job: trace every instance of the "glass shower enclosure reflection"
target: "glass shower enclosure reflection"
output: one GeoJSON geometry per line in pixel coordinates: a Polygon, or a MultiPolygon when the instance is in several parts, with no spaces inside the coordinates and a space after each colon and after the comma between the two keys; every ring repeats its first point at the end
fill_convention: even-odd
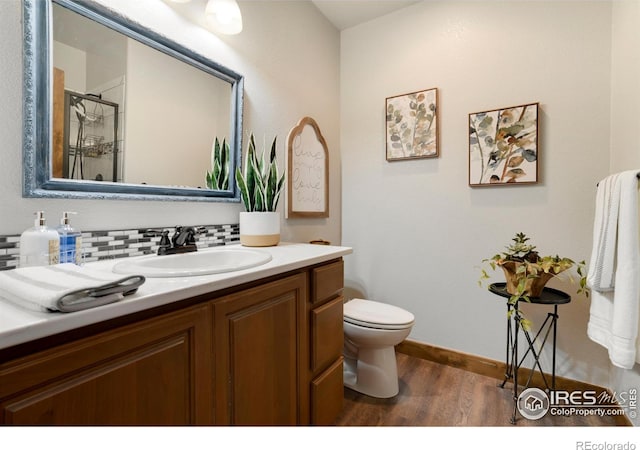
{"type": "Polygon", "coordinates": [[[63,177],[69,179],[100,181],[118,181],[118,162],[119,158],[118,133],[118,117],[119,104],[101,99],[102,95],[83,94],[71,91],[65,89],[65,103],[63,171],[63,177]]]}

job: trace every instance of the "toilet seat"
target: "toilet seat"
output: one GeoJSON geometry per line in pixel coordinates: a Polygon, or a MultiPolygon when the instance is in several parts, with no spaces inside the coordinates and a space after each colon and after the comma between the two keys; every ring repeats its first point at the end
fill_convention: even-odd
{"type": "Polygon", "coordinates": [[[408,328],[412,326],[415,318],[413,314],[401,308],[391,305],[364,299],[354,299],[344,304],[344,321],[352,324],[369,328],[395,330],[408,328]]]}

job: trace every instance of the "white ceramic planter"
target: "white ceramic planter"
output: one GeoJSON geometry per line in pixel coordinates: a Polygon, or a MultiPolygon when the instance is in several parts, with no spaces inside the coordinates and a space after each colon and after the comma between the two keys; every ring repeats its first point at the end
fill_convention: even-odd
{"type": "Polygon", "coordinates": [[[280,216],[278,212],[240,212],[239,222],[240,232],[240,241],[242,245],[253,247],[257,247],[274,246],[278,244],[280,240],[280,216]]]}

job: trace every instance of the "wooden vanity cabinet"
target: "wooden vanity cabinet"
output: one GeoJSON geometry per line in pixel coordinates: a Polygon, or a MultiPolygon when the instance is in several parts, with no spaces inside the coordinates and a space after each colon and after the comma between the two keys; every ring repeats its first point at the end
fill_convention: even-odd
{"type": "Polygon", "coordinates": [[[56,337],[56,345],[40,351],[0,351],[0,424],[69,425],[213,425],[284,425],[331,424],[342,409],[343,390],[342,379],[342,259],[316,265],[193,299],[145,313],[144,317],[122,318],[105,329],[73,331],[56,337]]]}
{"type": "Polygon", "coordinates": [[[0,365],[0,423],[30,425],[179,425],[212,423],[212,383],[210,306],[205,304],[139,322],[27,356],[0,365]]]}

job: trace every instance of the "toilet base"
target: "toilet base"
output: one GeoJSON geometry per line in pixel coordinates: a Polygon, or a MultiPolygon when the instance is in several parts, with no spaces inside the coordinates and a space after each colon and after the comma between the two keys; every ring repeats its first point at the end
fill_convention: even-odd
{"type": "Polygon", "coordinates": [[[357,358],[350,352],[345,352],[343,371],[345,387],[375,398],[390,398],[396,396],[399,392],[399,387],[395,349],[392,345],[391,347],[375,348],[359,348],[357,352],[357,358]]]}

